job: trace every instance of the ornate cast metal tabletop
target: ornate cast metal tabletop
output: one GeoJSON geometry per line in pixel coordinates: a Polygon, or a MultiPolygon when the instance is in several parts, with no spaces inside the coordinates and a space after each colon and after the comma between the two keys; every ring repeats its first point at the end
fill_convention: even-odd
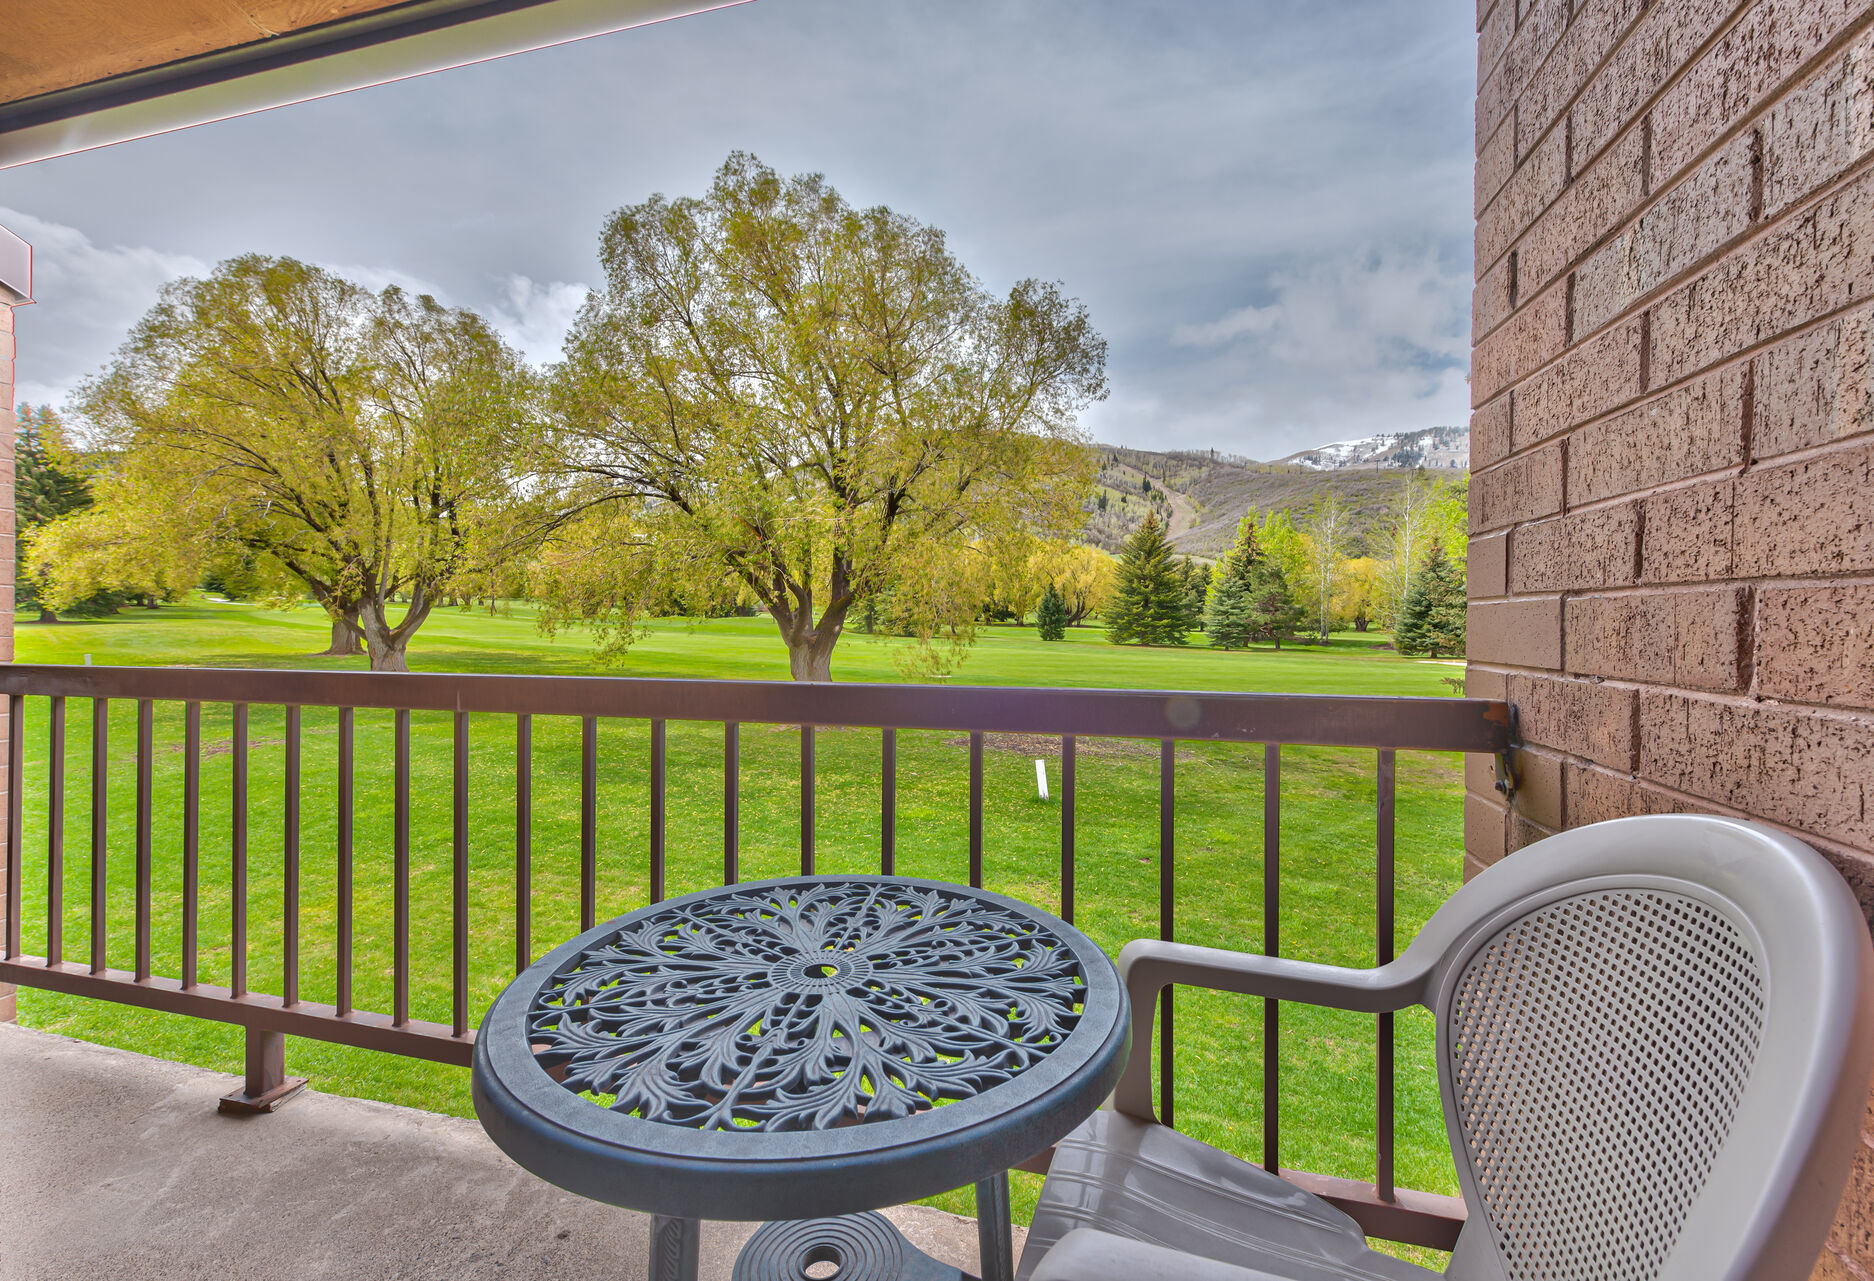
{"type": "Polygon", "coordinates": [[[736,1264],[737,1278],[800,1277],[813,1262],[835,1264],[838,1276],[957,1277],[911,1247],[873,1210],[975,1183],[985,1278],[1012,1275],[1006,1169],[1046,1148],[1091,1114],[1116,1084],[1130,1035],[1124,990],[1109,959],[1073,926],[1005,896],[945,883],[862,876],[793,878],[733,885],[653,904],[590,930],[541,958],[494,1002],[477,1035],[472,1082],[475,1108],[487,1132],[516,1162],[557,1185],[595,1199],[653,1213],[652,1281],[695,1278],[699,1220],[778,1220],[756,1232],[736,1264]]]}

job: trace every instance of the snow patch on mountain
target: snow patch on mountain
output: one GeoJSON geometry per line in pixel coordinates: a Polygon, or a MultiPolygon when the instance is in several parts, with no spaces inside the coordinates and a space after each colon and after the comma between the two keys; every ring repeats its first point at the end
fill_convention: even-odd
{"type": "Polygon", "coordinates": [[[1324,471],[1399,468],[1424,468],[1442,470],[1462,470],[1469,466],[1469,431],[1467,427],[1441,426],[1416,431],[1380,434],[1356,440],[1336,442],[1296,453],[1278,461],[1324,471]]]}

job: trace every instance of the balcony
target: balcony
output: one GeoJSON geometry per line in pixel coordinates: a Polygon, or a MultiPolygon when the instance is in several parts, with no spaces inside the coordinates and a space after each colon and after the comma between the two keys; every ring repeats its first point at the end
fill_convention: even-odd
{"type": "MultiPolygon", "coordinates": [[[[1338,868],[1368,903],[1327,896],[1350,956],[1385,961],[1428,906],[1421,886],[1402,918],[1396,864],[1399,752],[1474,752],[1486,766],[1511,743],[1509,707],[1490,700],[193,669],[18,666],[0,669],[12,754],[5,938],[0,980],[243,1028],[249,1073],[228,1107],[265,1106],[287,1088],[280,1055],[285,1035],[428,1062],[462,1094],[476,1022],[509,977],[580,927],[697,885],[778,873],[745,862],[744,799],[755,798],[769,839],[777,807],[799,817],[798,869],[929,874],[932,786],[960,801],[946,878],[1004,889],[1079,922],[1110,948],[1139,933],[1282,952],[1283,892],[1322,897],[1317,852],[1289,816],[1301,866],[1283,866],[1283,762],[1305,771],[1324,749],[1360,777],[1361,816],[1333,797],[1338,868]],[[1205,744],[1233,754],[1225,765],[1259,787],[1261,814],[1231,812],[1255,858],[1218,863],[1209,826],[1179,833],[1179,775],[1205,744]],[[1059,805],[1025,811],[1026,837],[998,823],[1013,807],[999,746],[1009,734],[1025,759],[1046,751],[1059,805]],[[1121,781],[1157,802],[1156,844],[1118,858],[1080,814],[1111,824],[1110,790],[1121,781]],[[1197,909],[1237,867],[1255,916],[1197,909]],[[697,790],[710,797],[710,832],[698,832],[697,790]],[[612,829],[619,813],[634,815],[636,839],[612,829]]],[[[559,1194],[503,1162],[473,1123],[318,1095],[251,1125],[214,1115],[226,1078],[20,1032],[3,1048],[37,1100],[9,1134],[74,1135],[106,1152],[164,1139],[185,1148],[144,1168],[242,1170],[241,1188],[328,1178],[339,1205],[358,1179],[387,1181],[359,1212],[379,1223],[356,1238],[405,1249],[391,1225],[523,1258],[560,1259],[529,1227],[551,1219],[639,1259],[642,1221],[559,1194]],[[360,1173],[361,1132],[382,1129],[408,1148],[360,1173]],[[436,1179],[456,1208],[411,1214],[410,1178],[436,1179]],[[107,1084],[120,1067],[137,1086],[107,1084]]],[[[1159,1007],[1159,1108],[1169,1123],[1194,1112],[1207,1137],[1234,1127],[1235,1147],[1344,1207],[1376,1238],[1447,1248],[1462,1221],[1462,1202],[1402,1187],[1442,1142],[1427,1027],[1384,1015],[1326,1028],[1341,1075],[1351,1056],[1372,1132],[1331,1141],[1370,1153],[1370,1167],[1312,1174],[1287,1169],[1341,1118],[1314,1115],[1283,1088],[1318,1052],[1324,1024],[1284,1021],[1280,1005],[1192,993],[1159,1007]]],[[[974,1229],[914,1206],[914,1232],[953,1233],[966,1263],[974,1229]]],[[[174,1211],[180,1224],[232,1203],[196,1190],[174,1211]]],[[[6,1164],[66,1170],[26,1144],[6,1164]]],[[[1455,878],[1462,851],[1438,850],[1455,878]]],[[[285,1258],[302,1253],[282,1227],[285,1258]]]]}

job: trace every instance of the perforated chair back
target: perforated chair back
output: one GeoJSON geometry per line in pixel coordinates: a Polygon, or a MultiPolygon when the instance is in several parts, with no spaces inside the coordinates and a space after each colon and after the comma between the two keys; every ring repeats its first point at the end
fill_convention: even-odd
{"type": "Polygon", "coordinates": [[[1400,962],[1435,948],[1427,993],[1437,1017],[1440,1078],[1451,1139],[1470,1216],[1448,1273],[1456,1281],[1702,1281],[1807,1277],[1836,1205],[1816,1189],[1838,1187],[1850,1161],[1874,1056],[1874,967],[1865,920],[1839,876],[1805,844],[1751,823],[1687,815],[1620,820],[1565,833],[1523,851],[1469,884],[1436,915],[1400,962]]]}

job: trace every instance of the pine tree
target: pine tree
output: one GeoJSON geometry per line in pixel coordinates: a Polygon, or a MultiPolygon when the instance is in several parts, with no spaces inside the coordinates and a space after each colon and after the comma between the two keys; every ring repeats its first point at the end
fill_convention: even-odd
{"type": "Polygon", "coordinates": [[[1184,644],[1189,629],[1185,619],[1185,586],[1171,560],[1171,548],[1155,512],[1148,511],[1143,523],[1124,543],[1114,596],[1106,612],[1109,639],[1115,643],[1184,644]]]}
{"type": "Polygon", "coordinates": [[[1204,630],[1214,648],[1229,650],[1244,648],[1249,642],[1252,630],[1252,609],[1250,597],[1245,583],[1232,573],[1217,572],[1206,604],[1204,630]]]}
{"type": "Polygon", "coordinates": [[[1037,625],[1039,638],[1044,641],[1058,641],[1064,639],[1069,612],[1065,600],[1051,581],[1037,608],[1037,625]]]}
{"type": "Polygon", "coordinates": [[[16,612],[38,609],[40,622],[56,622],[58,617],[39,600],[39,581],[25,565],[32,532],[58,518],[89,506],[92,500],[86,479],[61,465],[66,451],[62,428],[49,406],[34,407],[21,404],[17,416],[15,465],[16,479],[16,612]]]}
{"type": "Polygon", "coordinates": [[[1179,562],[1179,574],[1183,587],[1183,612],[1186,631],[1203,630],[1205,609],[1213,574],[1211,566],[1196,562],[1187,557],[1179,562]]]}
{"type": "Polygon", "coordinates": [[[1464,653],[1467,598],[1463,570],[1447,558],[1442,543],[1434,543],[1421,568],[1413,577],[1395,634],[1395,645],[1402,654],[1428,653],[1433,658],[1464,653]]]}
{"type": "Polygon", "coordinates": [[[1307,612],[1295,598],[1283,574],[1272,558],[1265,557],[1253,566],[1247,592],[1250,609],[1249,639],[1272,643],[1278,652],[1282,641],[1293,637],[1299,629],[1307,612]]]}

